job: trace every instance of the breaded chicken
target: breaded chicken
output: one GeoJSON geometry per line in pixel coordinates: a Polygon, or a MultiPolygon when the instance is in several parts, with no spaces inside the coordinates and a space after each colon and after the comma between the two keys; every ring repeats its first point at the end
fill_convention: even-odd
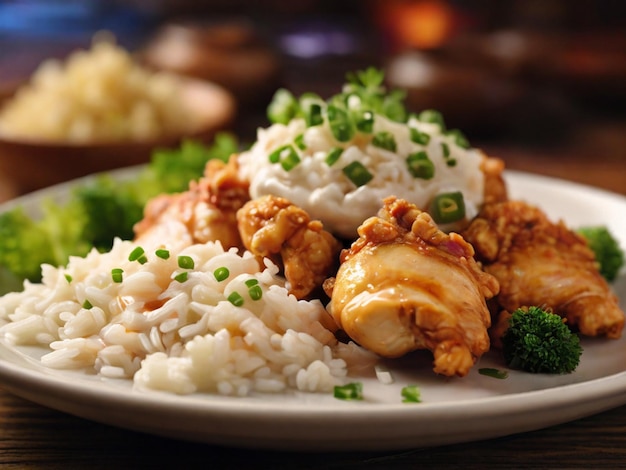
{"type": "Polygon", "coordinates": [[[473,258],[474,250],[459,234],[442,232],[427,213],[404,200],[389,197],[384,200],[384,206],[376,217],[369,218],[358,229],[360,237],[341,256],[342,263],[335,278],[325,282],[325,288],[331,297],[329,309],[335,320],[351,339],[368,349],[384,357],[398,357],[417,349],[428,349],[434,354],[434,372],[448,376],[465,376],[478,358],[488,350],[490,345],[488,334],[490,315],[485,301],[498,293],[498,283],[494,277],[482,271],[473,258]]]}
{"type": "Polygon", "coordinates": [[[315,291],[321,288],[323,281],[333,273],[338,263],[338,258],[342,245],[334,236],[324,230],[321,222],[310,218],[306,211],[294,205],[286,199],[269,195],[247,202],[237,213],[238,227],[244,246],[255,255],[269,258],[284,268],[284,275],[289,284],[290,293],[301,299],[305,298],[315,291]]]}
{"type": "MultiPolygon", "coordinates": [[[[485,270],[496,277],[500,284],[500,292],[495,300],[494,314],[498,314],[500,310],[511,312],[522,306],[537,306],[550,309],[555,313],[567,319],[567,324],[588,336],[620,337],[624,323],[624,314],[619,307],[618,299],[598,270],[594,255],[584,239],[561,222],[554,223],[538,208],[521,201],[511,201],[486,205],[478,216],[461,235],[475,247],[477,259],[482,262],[485,270]]],[[[494,330],[494,339],[506,329],[501,320],[494,330]]]]}
{"type": "Polygon", "coordinates": [[[207,164],[203,177],[198,181],[192,181],[188,191],[177,194],[166,194],[160,195],[149,201],[144,210],[144,218],[134,226],[136,242],[150,246],[158,246],[165,240],[176,240],[184,244],[203,243],[210,241],[220,241],[224,248],[241,247],[242,244],[237,226],[236,212],[250,199],[247,182],[239,178],[236,159],[231,157],[227,164],[219,160],[210,160],[207,164]]]}

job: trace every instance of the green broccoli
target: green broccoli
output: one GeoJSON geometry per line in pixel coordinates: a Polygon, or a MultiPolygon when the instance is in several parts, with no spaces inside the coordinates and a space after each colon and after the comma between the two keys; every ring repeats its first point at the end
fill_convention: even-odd
{"type": "Polygon", "coordinates": [[[561,317],[536,306],[532,306],[528,308],[520,308],[514,311],[509,320],[509,327],[502,336],[502,349],[505,361],[509,367],[533,373],[540,373],[563,374],[572,372],[577,368],[583,350],[578,336],[570,330],[561,317]]]}
{"type": "Polygon", "coordinates": [[[585,238],[589,246],[595,254],[596,259],[599,264],[599,270],[602,276],[610,282],[614,281],[624,263],[624,253],[616,240],[606,226],[590,226],[578,228],[577,232],[585,238]]]}

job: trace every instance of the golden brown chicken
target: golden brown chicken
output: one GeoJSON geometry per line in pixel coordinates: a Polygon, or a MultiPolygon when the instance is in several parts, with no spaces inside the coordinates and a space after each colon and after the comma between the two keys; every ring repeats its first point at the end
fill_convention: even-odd
{"type": "Polygon", "coordinates": [[[149,246],[158,246],[165,240],[175,240],[187,244],[220,241],[225,248],[242,246],[237,226],[236,213],[250,198],[248,182],[239,178],[236,158],[230,158],[227,164],[219,160],[209,160],[203,176],[199,181],[192,181],[188,191],[177,194],[163,194],[149,201],[144,210],[144,218],[134,226],[136,241],[149,246]]]}
{"type": "Polygon", "coordinates": [[[237,213],[238,226],[244,246],[255,255],[269,258],[284,268],[284,275],[289,284],[289,291],[301,300],[322,287],[323,281],[333,273],[338,263],[338,256],[342,246],[330,233],[324,230],[321,222],[310,218],[306,211],[294,205],[286,199],[269,195],[247,202],[237,213]]]}
{"type": "MultiPolygon", "coordinates": [[[[624,322],[624,313],[620,310],[617,298],[599,272],[594,256],[583,238],[568,228],[563,222],[553,223],[540,209],[520,201],[510,201],[485,206],[479,215],[463,233],[464,238],[474,246],[477,259],[483,263],[485,270],[496,277],[500,284],[500,292],[495,299],[494,315],[501,310],[512,312],[521,306],[538,306],[550,309],[555,313],[567,319],[568,324],[588,336],[620,337],[624,322]]],[[[492,332],[494,342],[506,327],[506,311],[492,332]]]]}
{"type": "Polygon", "coordinates": [[[488,331],[490,316],[485,300],[497,294],[498,284],[494,277],[482,271],[474,259],[472,247],[456,233],[446,234],[439,229],[430,216],[405,200],[389,197],[384,200],[384,206],[376,217],[369,218],[358,229],[360,237],[349,249],[342,252],[341,259],[342,263],[335,278],[325,283],[325,288],[331,297],[329,309],[335,320],[348,336],[365,348],[385,357],[398,357],[417,349],[428,349],[434,354],[434,372],[448,376],[465,376],[477,359],[490,348],[488,331]]]}

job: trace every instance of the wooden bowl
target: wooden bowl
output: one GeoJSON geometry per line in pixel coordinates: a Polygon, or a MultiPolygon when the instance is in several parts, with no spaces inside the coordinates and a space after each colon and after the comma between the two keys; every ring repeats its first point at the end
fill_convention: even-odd
{"type": "MultiPolygon", "coordinates": [[[[232,94],[219,85],[209,82],[181,77],[183,82],[181,98],[198,122],[196,129],[188,134],[147,141],[140,141],[75,143],[57,142],[23,138],[13,139],[0,135],[0,193],[4,199],[79,177],[98,172],[146,163],[150,160],[152,152],[158,148],[177,148],[183,140],[190,138],[209,143],[217,131],[229,128],[235,116],[236,104],[232,94]]],[[[18,84],[11,84],[3,87],[0,91],[0,106],[17,91],[18,84]]]]}

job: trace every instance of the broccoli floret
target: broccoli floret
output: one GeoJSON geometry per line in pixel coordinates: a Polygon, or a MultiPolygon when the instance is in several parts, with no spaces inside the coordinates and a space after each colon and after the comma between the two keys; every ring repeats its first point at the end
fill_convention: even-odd
{"type": "Polygon", "coordinates": [[[515,310],[509,320],[509,327],[505,332],[502,338],[502,348],[505,361],[509,367],[533,373],[541,373],[562,374],[574,372],[579,363],[582,352],[582,347],[578,336],[570,330],[561,317],[538,307],[532,306],[515,310]]]}
{"type": "Polygon", "coordinates": [[[595,226],[591,227],[582,227],[576,231],[585,238],[589,246],[595,254],[596,260],[599,264],[599,270],[601,274],[607,281],[612,282],[617,276],[621,268],[624,264],[624,253],[616,240],[606,226],[595,226]]]}
{"type": "Polygon", "coordinates": [[[20,207],[11,211],[0,214],[0,264],[17,277],[23,279],[27,278],[37,280],[41,278],[41,263],[54,263],[54,257],[52,251],[48,233],[34,221],[26,215],[20,207]]]}

